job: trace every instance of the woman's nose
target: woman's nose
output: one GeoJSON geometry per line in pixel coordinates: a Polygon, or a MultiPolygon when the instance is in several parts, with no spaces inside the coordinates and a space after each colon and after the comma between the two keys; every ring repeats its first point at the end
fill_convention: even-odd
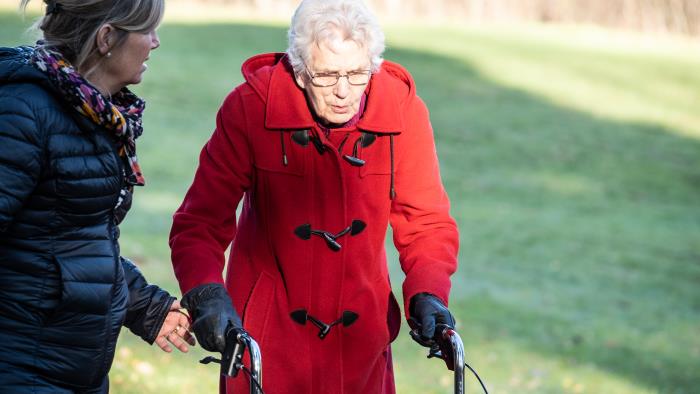
{"type": "Polygon", "coordinates": [[[152,50],[157,48],[160,46],[160,42],[158,34],[155,31],[151,33],[151,44],[152,42],[151,48],[152,50]]]}
{"type": "Polygon", "coordinates": [[[338,80],[337,84],[335,86],[335,95],[340,98],[344,98],[345,97],[349,94],[350,90],[350,88],[347,76],[341,76],[338,80]]]}

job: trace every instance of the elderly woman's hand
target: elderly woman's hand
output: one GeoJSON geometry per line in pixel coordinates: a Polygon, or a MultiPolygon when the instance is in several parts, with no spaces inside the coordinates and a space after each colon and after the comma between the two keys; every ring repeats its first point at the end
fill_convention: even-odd
{"type": "Polygon", "coordinates": [[[178,348],[182,352],[186,352],[189,350],[187,344],[194,346],[196,341],[190,331],[190,319],[188,315],[181,311],[181,307],[180,303],[177,299],[173,303],[159,332],[155,342],[163,351],[170,353],[172,350],[171,344],[178,348]]]}

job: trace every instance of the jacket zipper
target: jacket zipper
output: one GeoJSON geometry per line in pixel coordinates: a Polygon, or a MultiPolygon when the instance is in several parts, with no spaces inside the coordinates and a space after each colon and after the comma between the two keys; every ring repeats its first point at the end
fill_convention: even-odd
{"type": "Polygon", "coordinates": [[[116,335],[112,335],[111,324],[113,312],[113,307],[112,303],[115,297],[115,292],[117,284],[116,281],[118,275],[120,260],[116,244],[115,231],[115,212],[114,208],[120,197],[121,191],[124,186],[124,170],[122,160],[112,142],[107,136],[109,145],[117,163],[118,171],[118,175],[120,180],[119,187],[116,199],[112,203],[112,208],[109,220],[108,230],[108,234],[112,251],[114,258],[114,264],[113,277],[115,281],[112,285],[110,291],[110,301],[108,310],[105,321],[105,338],[102,353],[102,364],[94,378],[95,380],[104,378],[111,365],[112,357],[108,357],[107,350],[112,339],[116,350],[117,337],[120,331],[118,329],[116,335]]]}

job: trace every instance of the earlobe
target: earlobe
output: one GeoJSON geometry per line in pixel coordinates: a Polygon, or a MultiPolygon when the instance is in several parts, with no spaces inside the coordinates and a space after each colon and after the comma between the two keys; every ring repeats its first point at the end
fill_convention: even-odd
{"type": "Polygon", "coordinates": [[[114,37],[113,39],[113,34],[114,28],[109,24],[104,24],[98,31],[96,37],[96,47],[100,54],[100,55],[104,56],[108,54],[112,48],[114,37]]]}
{"type": "Polygon", "coordinates": [[[302,74],[295,74],[295,80],[297,84],[301,89],[305,89],[305,82],[302,74]]]}

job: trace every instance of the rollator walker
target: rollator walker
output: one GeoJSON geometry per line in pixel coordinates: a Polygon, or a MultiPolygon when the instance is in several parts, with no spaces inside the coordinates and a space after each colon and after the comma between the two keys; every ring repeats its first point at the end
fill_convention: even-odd
{"type": "MultiPolygon", "coordinates": [[[[227,330],[226,339],[226,347],[221,360],[209,356],[199,362],[206,364],[212,362],[219,363],[221,367],[221,375],[229,377],[235,377],[242,371],[249,376],[250,394],[264,394],[262,387],[262,361],[260,349],[257,343],[244,329],[231,327],[227,330]],[[247,348],[250,356],[250,369],[243,364],[243,357],[247,348]]],[[[463,343],[459,335],[453,328],[443,325],[438,325],[437,330],[441,333],[441,340],[437,341],[430,349],[428,358],[438,358],[444,360],[449,370],[454,371],[454,394],[465,394],[465,367],[469,368],[477,378],[485,393],[489,394],[480,378],[473,369],[466,364],[463,343]]],[[[418,335],[414,329],[410,335],[418,335]]]]}

